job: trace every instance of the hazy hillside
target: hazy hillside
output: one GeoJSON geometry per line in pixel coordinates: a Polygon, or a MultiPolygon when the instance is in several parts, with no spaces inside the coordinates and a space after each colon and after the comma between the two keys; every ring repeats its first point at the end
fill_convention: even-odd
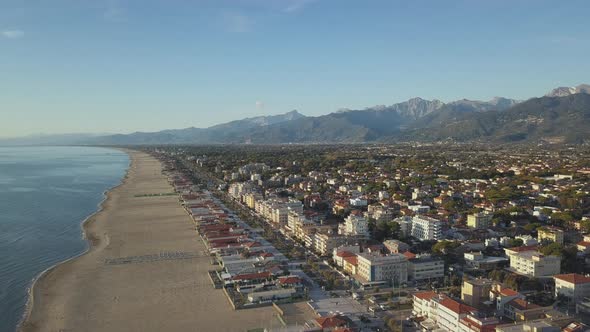
{"type": "Polygon", "coordinates": [[[560,97],[550,97],[534,98],[514,106],[506,111],[491,111],[475,113],[471,112],[467,113],[451,109],[441,110],[440,114],[433,114],[415,123],[411,129],[389,140],[423,140],[434,141],[451,139],[459,141],[480,140],[504,142],[526,142],[581,143],[590,139],[590,133],[587,129],[590,125],[590,94],[581,93],[560,97]]]}

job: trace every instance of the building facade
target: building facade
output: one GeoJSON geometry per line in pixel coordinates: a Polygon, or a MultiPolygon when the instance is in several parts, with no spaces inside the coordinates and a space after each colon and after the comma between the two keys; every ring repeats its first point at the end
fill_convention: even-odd
{"type": "Polygon", "coordinates": [[[414,216],[412,219],[412,226],[411,235],[416,238],[422,240],[437,240],[441,239],[442,235],[442,231],[441,222],[436,219],[424,216],[414,216]]]}
{"type": "Polygon", "coordinates": [[[404,255],[398,254],[384,255],[378,254],[360,253],[358,256],[357,276],[363,281],[373,282],[376,281],[392,281],[397,286],[407,282],[408,278],[408,260],[404,255]]]}

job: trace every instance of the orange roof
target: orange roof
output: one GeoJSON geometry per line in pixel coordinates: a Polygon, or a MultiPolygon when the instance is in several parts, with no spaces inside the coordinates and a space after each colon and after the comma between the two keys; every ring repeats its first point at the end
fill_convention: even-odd
{"type": "Polygon", "coordinates": [[[508,302],[507,305],[509,305],[515,308],[515,309],[522,310],[533,309],[540,308],[540,306],[532,303],[530,303],[522,299],[518,298],[508,302]]]}
{"type": "Polygon", "coordinates": [[[463,314],[471,312],[476,311],[476,309],[472,307],[458,302],[450,298],[446,297],[439,302],[439,305],[441,305],[458,314],[463,314]]]}
{"type": "Polygon", "coordinates": [[[347,323],[347,321],[337,315],[333,315],[335,316],[332,316],[316,318],[316,322],[323,328],[332,328],[345,326],[347,323]]]}
{"type": "Polygon", "coordinates": [[[432,291],[424,291],[426,292],[415,293],[414,296],[422,300],[430,300],[438,295],[436,293],[432,291]]]}
{"type": "Polygon", "coordinates": [[[347,257],[356,256],[356,254],[352,253],[353,252],[342,250],[344,251],[338,251],[336,255],[339,257],[347,257]]]}
{"type": "Polygon", "coordinates": [[[518,292],[512,289],[508,288],[503,288],[500,290],[500,294],[506,296],[515,296],[519,294],[518,292]]]}
{"type": "Polygon", "coordinates": [[[279,283],[282,284],[296,284],[301,283],[302,279],[297,276],[289,276],[285,277],[279,278],[279,283]]]}
{"type": "Polygon", "coordinates": [[[590,242],[582,241],[580,242],[578,242],[577,245],[580,246],[588,247],[590,246],[590,242]]]}
{"type": "Polygon", "coordinates": [[[571,273],[569,274],[565,274],[555,275],[554,278],[562,280],[570,283],[577,284],[582,284],[589,283],[590,281],[590,277],[585,276],[580,274],[571,273]]]}
{"type": "Polygon", "coordinates": [[[358,265],[358,258],[355,254],[354,256],[348,256],[343,258],[344,260],[350,264],[354,265],[354,266],[358,265]]]}
{"type": "Polygon", "coordinates": [[[256,273],[251,273],[247,274],[237,275],[232,278],[234,280],[245,280],[260,279],[269,278],[271,275],[271,273],[267,271],[266,272],[256,273]]]}
{"type": "Polygon", "coordinates": [[[471,330],[477,330],[481,332],[494,332],[496,327],[500,321],[496,321],[488,323],[482,326],[481,322],[479,322],[475,320],[469,315],[461,319],[460,318],[460,323],[466,326],[471,330]]]}
{"type": "Polygon", "coordinates": [[[409,260],[415,259],[416,258],[416,254],[413,253],[409,251],[407,251],[402,254],[409,260]]]}

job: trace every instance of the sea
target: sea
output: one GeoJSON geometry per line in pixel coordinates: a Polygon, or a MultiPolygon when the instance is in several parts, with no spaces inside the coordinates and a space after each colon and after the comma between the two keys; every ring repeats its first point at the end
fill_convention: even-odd
{"type": "Polygon", "coordinates": [[[129,156],[120,150],[95,147],[0,147],[0,332],[14,332],[24,313],[28,297],[28,289],[39,274],[62,261],[81,254],[87,250],[88,244],[82,237],[82,224],[85,219],[97,211],[105,196],[105,192],[119,184],[122,180],[129,165],[129,156]]]}

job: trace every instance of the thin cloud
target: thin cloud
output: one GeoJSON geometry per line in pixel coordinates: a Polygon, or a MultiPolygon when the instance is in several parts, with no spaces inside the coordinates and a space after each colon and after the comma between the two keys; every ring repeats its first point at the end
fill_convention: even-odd
{"type": "Polygon", "coordinates": [[[297,12],[303,9],[310,4],[317,1],[318,0],[292,0],[288,5],[288,6],[283,9],[284,12],[289,13],[297,12]]]}
{"type": "Polygon", "coordinates": [[[119,0],[109,0],[105,2],[105,6],[102,15],[105,20],[113,22],[124,22],[128,20],[128,13],[123,3],[123,1],[119,0]]]}
{"type": "Polygon", "coordinates": [[[107,8],[103,14],[103,16],[106,20],[116,22],[122,22],[127,21],[127,15],[126,10],[122,8],[117,6],[112,6],[108,8],[107,8]]]}
{"type": "Polygon", "coordinates": [[[24,35],[24,31],[20,30],[4,30],[2,31],[1,32],[1,36],[8,39],[18,39],[23,37],[24,35]]]}
{"type": "Polygon", "coordinates": [[[225,29],[230,32],[243,33],[251,31],[254,27],[255,21],[250,17],[244,14],[236,12],[226,12],[222,14],[222,19],[225,29]]]}
{"type": "Polygon", "coordinates": [[[261,101],[256,101],[255,105],[256,107],[256,109],[260,110],[264,109],[264,105],[265,106],[263,102],[261,101]]]}

